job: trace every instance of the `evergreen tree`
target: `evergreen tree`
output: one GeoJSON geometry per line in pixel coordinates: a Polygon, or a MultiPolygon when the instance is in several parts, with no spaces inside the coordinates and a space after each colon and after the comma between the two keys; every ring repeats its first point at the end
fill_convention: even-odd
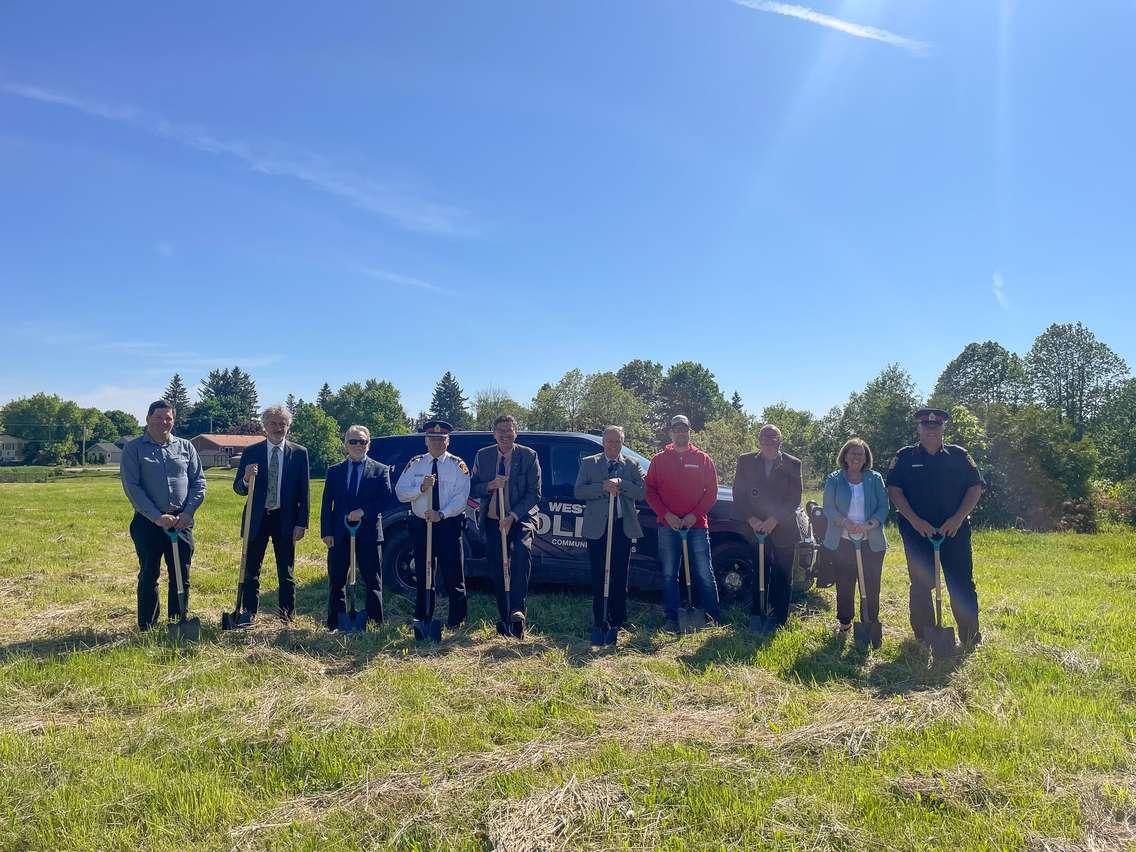
{"type": "Polygon", "coordinates": [[[457,430],[469,429],[472,419],[467,407],[467,401],[458,382],[451,372],[447,371],[435,387],[431,403],[431,407],[434,417],[442,419],[450,423],[457,430]]]}
{"type": "Polygon", "coordinates": [[[744,408],[742,400],[738,391],[735,390],[730,400],[730,404],[734,411],[739,414],[744,414],[744,408]]]}
{"type": "Polygon", "coordinates": [[[181,433],[190,415],[191,405],[188,392],[179,374],[175,373],[165,391],[163,398],[172,404],[175,410],[175,417],[174,432],[181,433]]]}
{"type": "Polygon", "coordinates": [[[289,393],[286,398],[285,405],[290,413],[294,416],[295,414],[297,403],[296,399],[292,393],[289,393]]]}
{"type": "Polygon", "coordinates": [[[333,393],[329,384],[325,382],[318,393],[316,401],[317,405],[327,411],[329,404],[333,397],[333,393]]]}

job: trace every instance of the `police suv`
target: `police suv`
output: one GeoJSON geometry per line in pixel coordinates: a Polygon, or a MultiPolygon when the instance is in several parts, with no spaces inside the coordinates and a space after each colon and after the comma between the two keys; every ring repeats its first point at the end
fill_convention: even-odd
{"type": "MultiPolygon", "coordinates": [[[[582,531],[584,503],[573,495],[580,459],[603,451],[601,437],[592,433],[520,432],[516,442],[537,452],[542,472],[542,495],[535,521],[531,582],[590,586],[590,564],[582,531]]],[[[732,601],[748,604],[752,594],[756,554],[753,536],[745,522],[734,517],[731,489],[719,487],[717,503],[708,512],[713,564],[723,604],[732,601]]],[[[414,591],[414,559],[408,527],[409,504],[395,502],[382,513],[385,538],[383,548],[384,584],[388,590],[412,595],[414,591]]],[[[655,591],[661,588],[661,570],[657,555],[657,516],[644,500],[637,504],[644,537],[634,542],[630,570],[631,591],[655,591]]],[[[392,486],[412,458],[426,451],[421,433],[373,438],[369,456],[391,467],[392,486]]],[[[477,517],[477,500],[468,500],[463,540],[466,578],[487,577],[486,542],[477,517]]],[[[478,450],[496,443],[489,431],[457,431],[450,435],[449,451],[471,466],[478,450]]],[[[810,539],[802,542],[794,568],[794,590],[803,591],[812,584],[815,546],[810,539]]],[[[645,475],[650,461],[626,446],[622,452],[639,460],[645,475]]]]}

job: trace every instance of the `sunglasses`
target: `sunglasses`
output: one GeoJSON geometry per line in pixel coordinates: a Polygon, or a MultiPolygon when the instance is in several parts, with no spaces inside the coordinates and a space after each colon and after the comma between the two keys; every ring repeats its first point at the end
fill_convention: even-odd
{"type": "Polygon", "coordinates": [[[345,442],[351,446],[363,446],[370,442],[366,439],[354,438],[353,439],[349,439],[345,442]]]}
{"type": "Polygon", "coordinates": [[[929,428],[940,428],[945,424],[941,421],[929,420],[920,420],[919,425],[929,428]]]}

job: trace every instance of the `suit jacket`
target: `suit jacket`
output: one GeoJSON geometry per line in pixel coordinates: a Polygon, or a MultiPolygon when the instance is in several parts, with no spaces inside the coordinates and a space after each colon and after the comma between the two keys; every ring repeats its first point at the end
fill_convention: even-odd
{"type": "MultiPolygon", "coordinates": [[[[281,517],[281,530],[289,535],[295,526],[305,528],[309,527],[310,509],[309,497],[310,477],[308,454],[305,447],[286,440],[283,447],[282,470],[279,496],[281,517]]],[[[268,489],[268,440],[247,448],[242,454],[233,486],[235,492],[242,496],[248,495],[248,487],[244,480],[245,471],[248,465],[254,463],[259,466],[253,496],[249,531],[250,539],[255,538],[264,515],[268,489]]]]}
{"type": "Polygon", "coordinates": [[[321,509],[321,537],[333,536],[338,541],[346,540],[350,535],[344,523],[345,516],[355,508],[363,508],[364,514],[356,538],[366,543],[383,541],[382,511],[394,499],[390,480],[389,467],[366,456],[357,495],[348,495],[348,483],[349,459],[332,466],[327,471],[321,509]]]}
{"type": "MultiPolygon", "coordinates": [[[[836,522],[847,517],[851,498],[851,488],[842,468],[830,474],[826,479],[824,485],[823,510],[828,522],[823,545],[830,550],[837,550],[844,531],[836,522]]],[[[877,520],[880,526],[869,530],[866,537],[871,551],[880,552],[887,550],[887,541],[882,529],[891,507],[883,477],[874,470],[870,469],[863,472],[864,498],[866,521],[877,520]]]]}
{"type": "MultiPolygon", "coordinates": [[[[514,444],[510,460],[509,478],[507,488],[507,511],[515,514],[521,523],[532,526],[541,496],[541,470],[536,451],[526,446],[514,444]]],[[[479,523],[484,527],[491,497],[496,500],[496,492],[489,492],[486,485],[497,476],[498,447],[494,444],[478,451],[471,474],[470,497],[480,500],[479,523]]]]}
{"type": "MultiPolygon", "coordinates": [[[[586,501],[583,519],[583,536],[589,539],[598,539],[605,535],[607,526],[608,496],[603,490],[603,482],[608,479],[608,464],[605,452],[582,458],[574,490],[575,498],[586,501]]],[[[644,475],[639,461],[627,455],[621,455],[623,466],[618,500],[622,511],[622,528],[628,538],[637,539],[643,537],[636,501],[643,500],[645,496],[644,475]]]]}
{"type": "Polygon", "coordinates": [[[784,546],[799,543],[801,534],[797,516],[802,495],[801,461],[791,455],[780,453],[767,478],[764,460],[759,452],[739,455],[733,489],[733,504],[735,516],[744,523],[751,517],[766,519],[771,516],[777,518],[778,526],[771,535],[775,543],[784,546]]]}

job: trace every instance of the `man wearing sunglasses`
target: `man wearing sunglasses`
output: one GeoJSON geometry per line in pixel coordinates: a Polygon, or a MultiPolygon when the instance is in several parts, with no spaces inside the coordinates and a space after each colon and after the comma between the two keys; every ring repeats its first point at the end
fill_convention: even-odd
{"type": "Polygon", "coordinates": [[[977,593],[974,582],[969,515],[977,505],[986,485],[973,459],[963,447],[943,443],[943,432],[950,415],[946,410],[922,407],[915,414],[920,442],[901,449],[891,463],[886,479],[889,495],[900,516],[898,524],[903,541],[910,579],[910,620],[916,638],[923,642],[933,621],[931,592],[934,585],[934,561],[929,536],[940,534],[945,537],[940,550],[943,577],[962,644],[969,649],[980,642],[977,593]]]}
{"type": "Polygon", "coordinates": [[[393,499],[389,467],[368,457],[370,434],[366,426],[353,425],[345,431],[344,444],[348,458],[327,470],[321,508],[321,537],[328,550],[329,590],[327,624],[329,630],[336,629],[339,613],[346,611],[346,586],[350,564],[350,534],[345,522],[360,523],[356,535],[356,559],[360,582],[366,586],[365,604],[368,621],[380,625],[383,619],[381,564],[381,545],[383,540],[382,511],[393,499]]]}

